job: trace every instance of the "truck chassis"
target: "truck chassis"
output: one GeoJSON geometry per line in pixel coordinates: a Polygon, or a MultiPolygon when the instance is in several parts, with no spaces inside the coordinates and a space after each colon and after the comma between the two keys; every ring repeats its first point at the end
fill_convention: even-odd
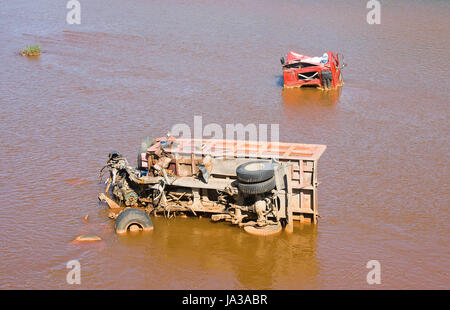
{"type": "Polygon", "coordinates": [[[107,162],[100,174],[109,171],[105,193],[98,196],[100,200],[106,202],[112,210],[110,216],[116,219],[116,232],[123,233],[132,230],[149,230],[153,228],[148,214],[158,215],[162,214],[168,217],[180,215],[208,216],[214,221],[226,221],[244,228],[246,232],[258,235],[269,235],[279,232],[284,227],[287,232],[293,232],[293,221],[317,223],[319,217],[317,193],[317,170],[318,160],[327,147],[322,145],[205,139],[176,139],[172,137],[162,137],[152,140],[147,138],[142,144],[138,154],[137,167],[130,166],[126,158],[116,151],[109,153],[107,162]],[[107,196],[111,192],[114,200],[107,196]]]}

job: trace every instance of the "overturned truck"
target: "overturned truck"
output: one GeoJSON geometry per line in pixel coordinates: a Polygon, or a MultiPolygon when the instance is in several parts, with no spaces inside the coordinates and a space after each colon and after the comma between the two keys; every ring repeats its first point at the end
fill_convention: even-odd
{"type": "Polygon", "coordinates": [[[99,199],[107,203],[112,210],[110,216],[116,219],[115,227],[117,234],[135,230],[152,230],[153,226],[149,215],[163,214],[169,217],[180,215],[208,216],[214,221],[226,221],[239,226],[249,233],[259,235],[268,235],[277,233],[283,229],[289,232],[293,232],[293,221],[317,223],[319,217],[317,194],[317,167],[319,158],[326,149],[326,145],[320,145],[208,139],[177,139],[169,136],[153,139],[146,138],[142,143],[137,160],[137,167],[131,166],[126,159],[117,151],[109,153],[107,162],[100,172],[109,171],[105,194],[100,194],[99,199]],[[111,191],[113,199],[107,196],[111,191]]]}

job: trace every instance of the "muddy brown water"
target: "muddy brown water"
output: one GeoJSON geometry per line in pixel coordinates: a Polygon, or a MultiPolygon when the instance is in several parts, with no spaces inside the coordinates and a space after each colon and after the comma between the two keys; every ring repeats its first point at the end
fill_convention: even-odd
{"type": "Polygon", "coordinates": [[[366,24],[366,1],[187,1],[82,1],[82,25],[67,25],[65,3],[19,0],[2,4],[0,12],[0,130],[0,288],[39,289],[105,288],[176,289],[252,289],[449,288],[449,148],[448,137],[450,5],[448,1],[382,1],[381,25],[366,24]],[[234,226],[198,218],[154,219],[155,231],[131,238],[116,235],[106,207],[97,201],[97,194],[105,189],[96,176],[110,150],[118,149],[134,163],[140,140],[149,135],[163,135],[175,123],[193,124],[194,115],[202,115],[204,123],[279,123],[281,141],[325,144],[329,147],[319,162],[319,208],[322,218],[318,226],[296,225],[294,234],[265,238],[248,235],[234,226]],[[314,56],[329,50],[342,52],[349,67],[345,68],[343,90],[324,93],[313,89],[282,91],[279,58],[290,49],[314,56]],[[81,286],[66,285],[66,262],[77,258],[81,264],[81,286]],[[366,262],[377,259],[381,264],[381,286],[368,286],[366,262]],[[42,45],[43,54],[30,59],[17,54],[19,50],[33,42],[42,45]],[[103,238],[99,243],[71,244],[76,235],[93,233],[103,238]],[[88,223],[81,221],[89,213],[88,223]]]}

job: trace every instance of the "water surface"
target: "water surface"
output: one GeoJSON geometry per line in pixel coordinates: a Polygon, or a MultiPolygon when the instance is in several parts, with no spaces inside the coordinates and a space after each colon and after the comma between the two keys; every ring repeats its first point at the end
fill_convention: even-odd
{"type": "Polygon", "coordinates": [[[376,288],[449,288],[449,150],[448,135],[450,6],[448,1],[383,1],[381,25],[367,25],[365,1],[177,1],[82,1],[82,25],[66,25],[66,4],[47,0],[27,1],[1,2],[0,19],[0,132],[0,288],[72,289],[66,282],[66,261],[79,259],[82,270],[82,289],[327,289],[374,288],[366,283],[366,262],[377,259],[382,265],[382,284],[376,288]],[[130,238],[116,236],[105,206],[97,202],[97,194],[105,189],[96,176],[111,149],[120,150],[133,164],[142,138],[163,135],[176,123],[192,124],[195,115],[201,115],[204,123],[280,123],[280,140],[288,142],[327,144],[328,148],[319,162],[319,210],[322,218],[318,226],[296,225],[294,234],[268,238],[251,237],[235,227],[198,218],[154,219],[155,229],[152,234],[130,238]],[[282,91],[279,58],[291,49],[314,57],[328,50],[342,52],[348,65],[344,70],[345,86],[339,91],[325,93],[313,89],[282,91]],[[96,233],[104,239],[99,244],[77,245],[69,243],[80,233],[96,233]],[[36,59],[19,56],[17,51],[32,43],[41,44],[44,53],[36,59]],[[89,213],[88,224],[81,221],[89,213]]]}

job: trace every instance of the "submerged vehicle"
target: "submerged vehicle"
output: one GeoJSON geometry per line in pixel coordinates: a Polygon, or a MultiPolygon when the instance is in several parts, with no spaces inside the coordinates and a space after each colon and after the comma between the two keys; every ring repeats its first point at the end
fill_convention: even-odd
{"type": "Polygon", "coordinates": [[[149,215],[163,214],[168,217],[184,215],[208,216],[214,221],[225,221],[243,228],[248,233],[259,235],[268,235],[280,232],[283,227],[289,232],[293,231],[293,221],[317,223],[319,217],[317,194],[317,167],[319,158],[326,149],[326,145],[242,141],[237,140],[197,139],[179,139],[169,136],[154,139],[146,138],[142,143],[137,160],[137,167],[130,166],[127,160],[117,151],[110,152],[106,164],[99,172],[109,171],[105,194],[100,194],[99,199],[107,203],[112,210],[110,216],[116,219],[115,228],[117,233],[125,233],[131,230],[149,230],[154,229],[149,215]],[[112,191],[113,199],[107,196],[112,191]]]}
{"type": "Polygon", "coordinates": [[[284,86],[285,88],[309,86],[313,86],[325,90],[334,89],[343,85],[342,70],[345,66],[342,55],[328,51],[321,57],[312,57],[299,54],[292,51],[286,55],[286,58],[282,57],[280,60],[283,70],[284,86]]]}

